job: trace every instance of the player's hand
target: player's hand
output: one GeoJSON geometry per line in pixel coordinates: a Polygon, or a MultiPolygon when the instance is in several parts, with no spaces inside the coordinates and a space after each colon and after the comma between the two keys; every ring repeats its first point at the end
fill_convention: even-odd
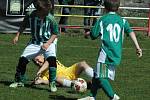
{"type": "Polygon", "coordinates": [[[88,39],[90,34],[90,31],[88,31],[84,33],[84,38],[88,39]]]}
{"type": "Polygon", "coordinates": [[[32,85],[39,83],[37,82],[40,78],[41,77],[41,73],[37,73],[37,75],[36,76],[31,84],[32,85]]]}
{"type": "Polygon", "coordinates": [[[12,44],[16,44],[18,42],[18,38],[20,37],[16,36],[15,36],[12,42],[14,43],[12,44]]]}
{"type": "Polygon", "coordinates": [[[42,49],[46,51],[50,45],[51,44],[45,43],[42,45],[42,49]]]}
{"type": "Polygon", "coordinates": [[[136,53],[139,58],[142,57],[142,50],[140,49],[136,49],[136,53]]]}

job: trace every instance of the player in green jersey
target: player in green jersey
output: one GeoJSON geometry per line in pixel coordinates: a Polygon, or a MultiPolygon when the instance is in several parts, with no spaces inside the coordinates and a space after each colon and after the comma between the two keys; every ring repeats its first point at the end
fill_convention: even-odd
{"type": "Polygon", "coordinates": [[[108,79],[114,80],[115,76],[115,71],[117,64],[118,66],[121,60],[122,50],[122,49],[124,34],[125,33],[130,36],[135,46],[138,57],[141,57],[142,55],[142,51],[140,48],[136,38],[135,34],[131,28],[130,27],[128,21],[118,15],[116,12],[118,9],[120,4],[120,0],[104,0],[104,5],[107,12],[107,14],[101,17],[96,23],[89,34],[85,34],[88,35],[90,34],[90,37],[93,39],[97,39],[100,35],[102,43],[101,47],[99,51],[95,73],[94,77],[92,81],[92,85],[91,92],[90,96],[80,99],[77,100],[95,100],[96,98],[97,90],[100,88],[102,88],[107,96],[108,96],[110,100],[119,100],[120,98],[120,97],[116,95],[116,94],[113,90],[111,85],[108,79]]]}
{"type": "Polygon", "coordinates": [[[26,15],[21,25],[19,30],[13,40],[13,42],[15,45],[18,41],[20,33],[22,33],[25,29],[27,25],[30,25],[31,31],[31,39],[24,51],[19,59],[18,66],[17,64],[15,78],[15,82],[10,85],[10,87],[19,87],[24,86],[24,76],[26,71],[26,67],[30,60],[36,57],[37,55],[42,54],[44,55],[49,64],[49,80],[50,90],[53,92],[57,91],[57,89],[55,85],[56,75],[57,64],[56,63],[56,48],[58,33],[59,35],[58,25],[55,20],[53,16],[50,14],[51,6],[52,8],[51,1],[49,0],[36,0],[35,3],[36,10],[35,10],[29,14],[26,15]]]}

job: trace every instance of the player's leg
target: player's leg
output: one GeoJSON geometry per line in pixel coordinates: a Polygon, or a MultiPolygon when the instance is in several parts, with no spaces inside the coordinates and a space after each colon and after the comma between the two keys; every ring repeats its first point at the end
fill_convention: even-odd
{"type": "Polygon", "coordinates": [[[99,81],[99,83],[98,83],[100,86],[104,91],[107,96],[112,100],[114,97],[115,96],[115,92],[114,92],[112,87],[109,81],[108,82],[108,78],[114,80],[115,74],[115,67],[114,69],[115,66],[105,64],[101,63],[97,63],[96,75],[98,76],[96,76],[99,81]]]}
{"type": "MultiPolygon", "coordinates": [[[[108,78],[108,69],[106,64],[100,63],[98,61],[96,68],[96,69],[93,80],[92,81],[91,93],[90,96],[96,98],[97,92],[98,89],[101,88],[102,88],[109,98],[112,99],[113,98],[115,93],[114,92],[109,82],[106,78],[108,78]]],[[[84,98],[82,99],[84,100],[84,98]]]]}
{"type": "Polygon", "coordinates": [[[119,100],[120,99],[118,95],[114,94],[114,93],[110,84],[108,80],[106,79],[93,78],[92,83],[91,89],[91,93],[90,96],[86,97],[82,99],[78,99],[80,100],[84,100],[85,99],[86,100],[86,98],[91,98],[91,99],[89,100],[95,100],[97,93],[98,89],[101,88],[102,88],[107,95],[110,99],[111,100],[119,100]],[[91,97],[94,97],[92,98],[91,97]]]}
{"type": "Polygon", "coordinates": [[[23,78],[26,71],[26,65],[27,65],[29,61],[28,60],[26,57],[20,57],[19,59],[18,66],[17,64],[16,68],[15,81],[18,82],[22,82],[25,80],[23,78]]]}
{"type": "Polygon", "coordinates": [[[111,99],[112,99],[115,93],[114,92],[110,83],[107,79],[101,78],[102,79],[98,79],[100,80],[100,84],[106,95],[111,99]]]}
{"type": "Polygon", "coordinates": [[[88,65],[85,61],[80,61],[82,62],[77,63],[76,74],[79,75],[84,71],[85,71],[85,73],[88,77],[93,78],[94,74],[93,68],[88,65]]]}
{"type": "Polygon", "coordinates": [[[49,56],[46,60],[48,61],[49,65],[49,83],[51,92],[53,92],[57,91],[56,85],[55,80],[56,82],[56,74],[57,66],[56,61],[56,57],[52,56],[49,56]]]}
{"type": "Polygon", "coordinates": [[[11,86],[8,87],[15,87],[13,88],[20,87],[24,87],[25,77],[24,75],[26,70],[26,65],[27,65],[29,61],[28,62],[27,58],[23,57],[20,57],[19,60],[18,65],[16,67],[15,82],[9,85],[11,86]]]}
{"type": "Polygon", "coordinates": [[[31,45],[28,45],[25,49],[23,53],[19,59],[18,65],[16,67],[15,82],[10,85],[10,87],[17,87],[21,86],[20,87],[25,85],[23,84],[25,80],[24,76],[26,71],[26,67],[30,59],[34,56],[35,56],[35,55],[40,49],[41,48],[34,45],[30,44],[31,45]]]}
{"type": "Polygon", "coordinates": [[[95,77],[93,77],[92,82],[92,84],[90,90],[91,90],[90,97],[92,97],[96,98],[97,92],[99,88],[101,88],[99,83],[100,83],[98,79],[95,77]]]}
{"type": "Polygon", "coordinates": [[[52,43],[47,50],[46,52],[45,50],[44,56],[49,64],[49,80],[50,90],[53,92],[57,91],[56,85],[55,80],[56,82],[56,72],[57,68],[56,59],[56,43],[52,43]]]}

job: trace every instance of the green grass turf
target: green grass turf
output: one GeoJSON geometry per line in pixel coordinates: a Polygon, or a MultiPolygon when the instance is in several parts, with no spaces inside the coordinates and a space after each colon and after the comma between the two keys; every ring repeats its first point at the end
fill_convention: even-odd
{"type": "MultiPolygon", "coordinates": [[[[26,44],[29,39],[29,35],[21,35],[21,36],[17,45],[13,45],[12,46],[11,41],[15,35],[13,34],[0,34],[0,100],[76,100],[76,98],[80,98],[85,96],[90,92],[88,91],[83,94],[76,93],[72,92],[72,90],[68,88],[58,87],[58,91],[56,93],[52,93],[48,92],[48,86],[44,85],[45,86],[42,85],[31,87],[29,83],[31,82],[26,83],[26,86],[21,88],[9,88],[9,84],[13,81],[15,72],[15,67],[18,61],[18,59],[22,52],[26,44]]],[[[138,39],[140,44],[143,49],[143,56],[140,60],[136,56],[134,47],[131,41],[130,42],[130,38],[126,37],[124,43],[123,55],[121,64],[119,65],[116,71],[116,76],[115,81],[111,82],[114,89],[119,96],[120,96],[121,100],[150,100],[150,90],[149,92],[150,86],[150,73],[149,75],[150,69],[150,64],[149,66],[150,60],[150,39],[145,36],[138,35],[138,39]]],[[[58,47],[58,58],[64,65],[68,66],[76,62],[78,62],[82,60],[86,60],[91,66],[94,66],[96,62],[97,55],[99,43],[97,39],[93,41],[89,39],[84,39],[83,36],[73,36],[63,35],[59,38],[58,47]]],[[[33,79],[36,73],[37,69],[37,68],[32,62],[28,65],[26,74],[29,81],[33,79]]],[[[106,96],[102,90],[98,90],[97,100],[108,100],[107,96],[106,96]]],[[[86,79],[88,78],[84,74],[80,75],[86,79]]]]}

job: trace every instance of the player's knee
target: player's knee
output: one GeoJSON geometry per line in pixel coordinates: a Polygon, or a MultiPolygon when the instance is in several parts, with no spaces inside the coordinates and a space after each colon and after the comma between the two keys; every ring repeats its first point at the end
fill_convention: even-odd
{"type": "Polygon", "coordinates": [[[51,56],[46,59],[48,62],[50,67],[57,67],[56,61],[56,57],[52,56],[51,56]]]}
{"type": "Polygon", "coordinates": [[[78,63],[78,66],[84,69],[88,66],[87,65],[86,61],[82,61],[78,63]]]}

